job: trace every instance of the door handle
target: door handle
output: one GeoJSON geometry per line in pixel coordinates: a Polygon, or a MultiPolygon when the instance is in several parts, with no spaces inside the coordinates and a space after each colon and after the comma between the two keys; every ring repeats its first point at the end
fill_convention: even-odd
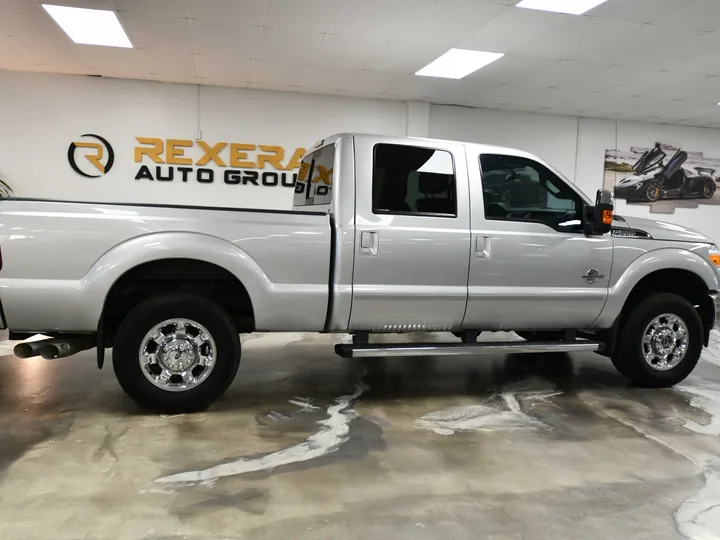
{"type": "Polygon", "coordinates": [[[368,256],[377,256],[378,252],[379,240],[379,233],[374,231],[362,231],[360,241],[360,254],[368,256]]]}
{"type": "Polygon", "coordinates": [[[475,236],[475,258],[482,259],[490,259],[492,255],[492,238],[487,236],[475,236]]]}

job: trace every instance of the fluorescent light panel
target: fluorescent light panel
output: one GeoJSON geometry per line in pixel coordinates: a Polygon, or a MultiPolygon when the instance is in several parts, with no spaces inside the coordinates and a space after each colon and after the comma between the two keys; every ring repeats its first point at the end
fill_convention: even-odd
{"type": "Polygon", "coordinates": [[[94,45],[132,48],[132,44],[122,27],[114,11],[80,8],[43,4],[43,7],[47,12],[73,41],[78,44],[94,45]]]}
{"type": "Polygon", "coordinates": [[[455,79],[460,79],[495,61],[505,55],[502,53],[496,53],[453,48],[414,74],[420,76],[437,77],[455,79]]]}
{"type": "Polygon", "coordinates": [[[554,12],[575,15],[581,15],[607,1],[608,0],[523,0],[516,4],[516,7],[531,9],[554,12]]]}

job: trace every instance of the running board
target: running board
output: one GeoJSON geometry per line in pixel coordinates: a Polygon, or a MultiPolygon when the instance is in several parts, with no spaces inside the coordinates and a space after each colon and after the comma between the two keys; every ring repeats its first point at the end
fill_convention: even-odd
{"type": "Polygon", "coordinates": [[[573,341],[524,341],[502,342],[452,343],[404,343],[386,344],[382,343],[372,344],[337,344],[335,348],[336,354],[344,358],[396,357],[415,356],[456,356],[490,354],[506,354],[576,352],[596,352],[601,350],[604,345],[600,342],[585,340],[575,340],[573,341]]]}

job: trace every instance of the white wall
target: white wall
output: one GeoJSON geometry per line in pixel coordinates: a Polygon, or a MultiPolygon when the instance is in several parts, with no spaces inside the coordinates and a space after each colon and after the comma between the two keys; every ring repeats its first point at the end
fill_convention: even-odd
{"type": "Polygon", "coordinates": [[[575,150],[577,142],[577,119],[572,117],[524,113],[450,106],[432,106],[430,116],[430,137],[504,146],[525,150],[541,157],[550,163],[571,180],[574,180],[575,150]]]}
{"type": "MultiPolygon", "coordinates": [[[[224,184],[220,173],[212,184],[199,184],[196,180],[164,182],[134,179],[140,165],[134,162],[135,136],[194,140],[200,134],[211,145],[219,141],[284,146],[287,152],[286,162],[297,147],[307,147],[323,137],[339,132],[354,131],[399,135],[406,134],[408,108],[405,103],[397,102],[206,87],[199,92],[196,86],[97,78],[0,72],[0,170],[9,180],[18,196],[123,202],[147,202],[276,208],[289,208],[292,198],[292,188],[224,184]],[[99,134],[110,142],[115,151],[115,166],[101,178],[83,178],[70,168],[67,157],[68,146],[86,133],[99,134]]],[[[203,152],[190,148],[185,154],[199,159],[203,152]]],[[[78,163],[89,166],[78,149],[78,163]]],[[[146,158],[144,163],[156,166],[146,158]]]]}
{"type": "MultiPolygon", "coordinates": [[[[602,186],[605,149],[650,146],[659,140],[720,158],[720,130],[602,120],[376,100],[270,92],[98,78],[7,72],[0,71],[0,172],[6,176],[19,196],[126,202],[146,202],[276,208],[289,208],[293,194],[290,188],[224,184],[221,169],[213,167],[217,174],[213,184],[199,184],[196,180],[164,182],[134,179],[140,164],[135,163],[133,153],[137,136],[184,139],[201,138],[212,145],[220,141],[284,146],[286,163],[293,151],[335,132],[358,131],[402,136],[406,134],[505,145],[533,152],[550,162],[591,196],[602,186]],[[85,133],[97,133],[109,140],[116,153],[115,167],[101,178],[87,179],[75,173],[68,164],[67,147],[85,133]]],[[[630,205],[618,200],[618,214],[655,218],[694,227],[720,242],[720,207],[701,205],[696,209],[676,209],[675,214],[651,214],[648,205],[630,205]]],[[[193,148],[185,153],[197,159],[203,153],[193,148]]],[[[88,165],[79,150],[78,161],[88,165]]]]}
{"type": "MultiPolygon", "coordinates": [[[[461,140],[514,147],[536,154],[552,164],[592,198],[597,190],[602,188],[603,181],[605,150],[610,149],[624,149],[633,146],[653,146],[657,141],[673,144],[689,151],[701,151],[710,157],[720,157],[720,130],[667,125],[603,120],[444,106],[433,106],[430,115],[430,137],[461,140]]],[[[621,215],[644,217],[685,225],[701,231],[720,243],[720,207],[700,204],[696,209],[679,208],[672,214],[651,214],[649,205],[628,204],[619,199],[616,210],[621,215]]]]}

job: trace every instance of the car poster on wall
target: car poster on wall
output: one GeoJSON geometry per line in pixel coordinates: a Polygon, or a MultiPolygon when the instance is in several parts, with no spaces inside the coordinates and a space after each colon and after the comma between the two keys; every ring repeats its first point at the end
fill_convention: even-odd
{"type": "Polygon", "coordinates": [[[0,198],[5,198],[13,196],[13,190],[5,176],[0,171],[0,198]]]}
{"type": "Polygon", "coordinates": [[[675,208],[697,208],[699,204],[720,205],[720,192],[717,188],[720,181],[720,158],[708,158],[701,152],[694,152],[658,142],[652,148],[632,147],[628,150],[607,149],[605,156],[604,188],[614,192],[616,199],[624,199],[631,204],[649,204],[653,213],[674,213],[675,208]]]}

